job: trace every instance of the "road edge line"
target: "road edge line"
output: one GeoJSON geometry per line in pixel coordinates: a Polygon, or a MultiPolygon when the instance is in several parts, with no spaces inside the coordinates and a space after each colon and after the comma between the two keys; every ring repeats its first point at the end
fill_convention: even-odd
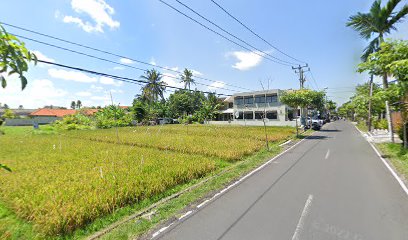
{"type": "Polygon", "coordinates": [[[374,151],[381,160],[386,167],[391,173],[394,178],[395,178],[403,190],[406,194],[408,197],[408,189],[404,182],[403,181],[390,165],[386,159],[384,159],[376,147],[372,143],[368,141],[363,132],[355,126],[355,127],[360,133],[363,137],[369,144],[373,149],[374,151]]]}

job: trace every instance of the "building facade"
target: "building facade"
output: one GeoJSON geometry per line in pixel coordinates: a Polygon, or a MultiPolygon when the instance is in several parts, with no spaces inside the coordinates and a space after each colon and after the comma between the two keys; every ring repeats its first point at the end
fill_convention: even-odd
{"type": "Polygon", "coordinates": [[[291,109],[287,106],[279,101],[279,96],[284,91],[277,89],[272,90],[240,93],[235,94],[232,96],[224,99],[224,106],[216,120],[218,121],[212,121],[213,124],[227,124],[250,125],[263,125],[264,118],[267,126],[294,126],[295,122],[288,118],[293,116],[293,114],[291,109]]]}

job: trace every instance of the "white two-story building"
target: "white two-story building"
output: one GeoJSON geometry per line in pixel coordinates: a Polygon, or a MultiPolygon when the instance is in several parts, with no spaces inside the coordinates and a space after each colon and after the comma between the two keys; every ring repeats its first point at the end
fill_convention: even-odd
{"type": "Polygon", "coordinates": [[[263,120],[264,118],[267,126],[294,126],[295,122],[290,120],[293,118],[293,111],[287,105],[283,104],[279,101],[279,96],[284,91],[276,89],[272,90],[251,92],[238,93],[224,100],[224,105],[216,121],[212,121],[213,124],[229,124],[246,125],[259,126],[263,125],[263,120]]]}

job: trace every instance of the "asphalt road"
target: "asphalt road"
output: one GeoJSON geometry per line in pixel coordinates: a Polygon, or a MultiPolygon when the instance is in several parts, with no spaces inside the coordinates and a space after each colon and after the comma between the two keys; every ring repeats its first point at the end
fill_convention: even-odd
{"type": "Polygon", "coordinates": [[[182,221],[174,225],[158,236],[161,239],[234,239],[277,239],[350,240],[408,240],[408,197],[374,151],[351,123],[339,121],[326,125],[324,130],[317,133],[310,139],[304,141],[269,165],[182,221]]]}

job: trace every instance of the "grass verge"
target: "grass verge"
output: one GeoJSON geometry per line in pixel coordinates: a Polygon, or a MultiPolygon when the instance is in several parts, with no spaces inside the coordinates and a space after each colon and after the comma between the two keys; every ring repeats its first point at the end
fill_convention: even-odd
{"type": "Polygon", "coordinates": [[[387,157],[394,167],[400,174],[404,178],[405,182],[406,183],[408,179],[408,150],[403,148],[401,144],[391,143],[383,143],[381,144],[377,144],[377,145],[383,154],[387,157]]]}
{"type": "Polygon", "coordinates": [[[364,123],[366,122],[361,121],[359,122],[358,122],[356,126],[357,126],[358,129],[363,132],[368,132],[368,128],[366,124],[364,123]]]}

